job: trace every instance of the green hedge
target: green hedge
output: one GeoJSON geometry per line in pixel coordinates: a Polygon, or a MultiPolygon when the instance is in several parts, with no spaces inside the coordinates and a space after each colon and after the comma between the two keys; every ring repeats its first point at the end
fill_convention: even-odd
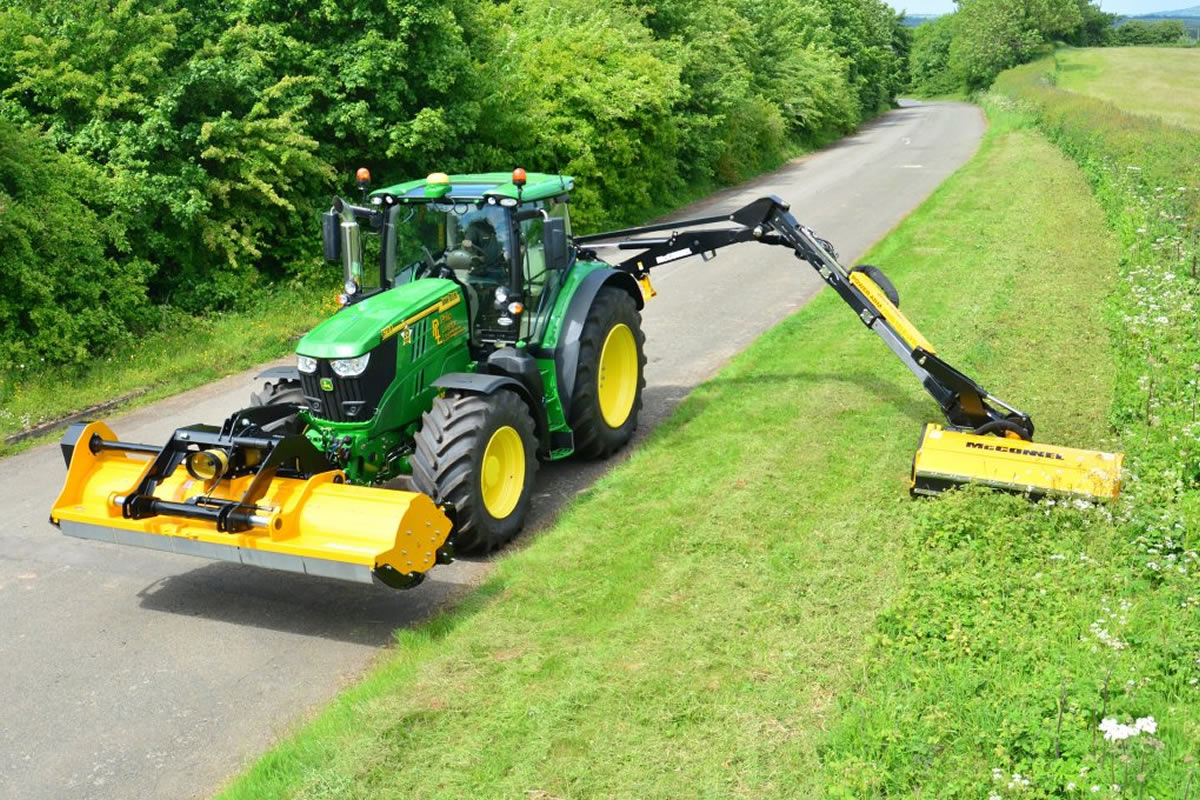
{"type": "MultiPolygon", "coordinates": [[[[45,296],[93,307],[130,292],[190,313],[245,308],[261,286],[284,279],[312,280],[323,267],[317,260],[315,216],[334,191],[353,192],[350,177],[359,165],[388,181],[442,171],[526,168],[569,172],[578,177],[577,218],[581,228],[615,225],[669,204],[687,186],[733,181],[777,163],[798,146],[827,142],[888,105],[904,81],[904,46],[896,14],[880,0],[719,0],[597,3],[587,0],[365,0],[355,3],[188,0],[103,2],[13,0],[0,11],[0,117],[40,133],[45,142],[89,169],[88,207],[114,229],[94,258],[113,274],[113,288],[82,290],[58,279],[38,297],[22,294],[22,323],[8,312],[0,336],[0,370],[22,363],[28,353],[69,365],[111,348],[135,325],[124,317],[88,329],[82,351],[58,346],[62,331],[43,323],[45,296]]],[[[52,225],[26,259],[32,266],[85,231],[51,245],[52,225]]]]}
{"type": "Polygon", "coordinates": [[[143,259],[128,256],[123,226],[97,212],[95,201],[105,185],[97,170],[76,157],[62,155],[38,136],[0,119],[0,285],[0,329],[3,333],[0,364],[18,375],[61,361],[85,362],[103,346],[122,341],[142,329],[148,308],[144,283],[153,268],[143,259]]]}

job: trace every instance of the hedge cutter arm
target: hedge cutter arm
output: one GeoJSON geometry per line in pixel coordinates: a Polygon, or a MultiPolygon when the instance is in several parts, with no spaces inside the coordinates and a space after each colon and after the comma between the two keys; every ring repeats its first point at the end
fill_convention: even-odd
{"type": "Polygon", "coordinates": [[[1038,495],[1050,493],[1111,500],[1119,493],[1121,455],[1045,445],[1030,446],[1035,426],[1029,415],[993,395],[936,354],[935,348],[899,310],[899,298],[893,285],[877,267],[863,266],[848,269],[839,263],[835,248],[793,217],[786,202],[769,195],[728,214],[627,229],[575,238],[576,246],[614,248],[638,253],[613,265],[643,280],[654,267],[696,255],[708,261],[719,248],[750,241],[791,248],[797,258],[810,264],[822,278],[921,382],[940,407],[948,426],[926,425],[914,464],[912,492],[931,495],[958,483],[981,482],[1001,488],[1038,495]],[[655,238],[642,235],[666,231],[669,235],[655,238]],[[996,435],[1013,443],[997,442],[996,435]]]}

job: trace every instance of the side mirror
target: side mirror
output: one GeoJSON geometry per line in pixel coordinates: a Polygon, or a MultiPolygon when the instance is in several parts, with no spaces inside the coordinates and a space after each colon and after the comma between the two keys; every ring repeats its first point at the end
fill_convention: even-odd
{"type": "Polygon", "coordinates": [[[324,255],[327,262],[341,262],[341,220],[339,214],[333,211],[327,211],[322,216],[322,228],[324,255]]]}
{"type": "Polygon", "coordinates": [[[545,263],[547,270],[561,270],[566,268],[569,262],[569,245],[567,240],[565,219],[559,217],[550,217],[543,223],[543,243],[545,255],[545,263]]]}

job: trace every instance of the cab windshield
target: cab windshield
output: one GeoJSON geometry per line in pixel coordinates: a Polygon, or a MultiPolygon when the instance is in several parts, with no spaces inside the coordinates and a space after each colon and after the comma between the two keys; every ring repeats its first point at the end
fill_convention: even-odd
{"type": "Polygon", "coordinates": [[[502,283],[507,276],[511,245],[508,216],[504,209],[495,205],[478,206],[467,203],[416,203],[395,208],[392,229],[395,237],[394,258],[382,260],[388,281],[395,285],[401,285],[425,274],[435,265],[447,263],[452,270],[469,272],[476,277],[491,277],[502,283]]]}

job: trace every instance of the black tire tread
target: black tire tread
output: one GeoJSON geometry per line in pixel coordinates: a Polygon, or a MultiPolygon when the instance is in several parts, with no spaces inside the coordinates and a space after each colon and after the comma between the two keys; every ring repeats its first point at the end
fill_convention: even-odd
{"type": "Polygon", "coordinates": [[[436,503],[451,503],[458,514],[453,538],[455,549],[465,553],[486,553],[507,543],[522,527],[528,508],[537,465],[533,444],[535,437],[533,422],[525,402],[512,392],[501,391],[489,396],[450,392],[443,397],[436,397],[430,410],[422,415],[422,425],[415,438],[415,448],[410,460],[413,481],[418,490],[432,497],[436,503]],[[493,520],[487,513],[476,493],[476,463],[482,456],[481,432],[487,428],[489,419],[496,414],[506,416],[526,444],[526,493],[512,514],[504,521],[493,520]]]}
{"type": "Polygon", "coordinates": [[[642,392],[645,386],[645,372],[646,358],[644,352],[645,337],[641,329],[641,316],[632,297],[622,289],[605,285],[599,290],[588,313],[580,339],[580,346],[569,423],[574,433],[575,454],[580,458],[591,459],[608,457],[626,444],[636,429],[638,415],[642,405],[642,392]],[[616,322],[628,324],[634,335],[639,361],[638,387],[628,421],[620,428],[613,429],[607,425],[600,412],[597,395],[597,373],[600,356],[606,336],[616,322]]]}
{"type": "MultiPolygon", "coordinates": [[[[251,393],[251,406],[266,406],[293,403],[304,407],[307,402],[303,395],[301,384],[298,380],[282,378],[275,382],[265,382],[263,391],[259,393],[251,393]]],[[[270,433],[287,434],[302,433],[303,425],[297,415],[290,415],[271,424],[264,426],[264,430],[270,433]]]]}
{"type": "Polygon", "coordinates": [[[251,393],[251,405],[260,406],[275,405],[285,403],[295,403],[303,405],[305,401],[300,382],[292,379],[283,378],[274,383],[265,381],[262,393],[251,393]]]}

